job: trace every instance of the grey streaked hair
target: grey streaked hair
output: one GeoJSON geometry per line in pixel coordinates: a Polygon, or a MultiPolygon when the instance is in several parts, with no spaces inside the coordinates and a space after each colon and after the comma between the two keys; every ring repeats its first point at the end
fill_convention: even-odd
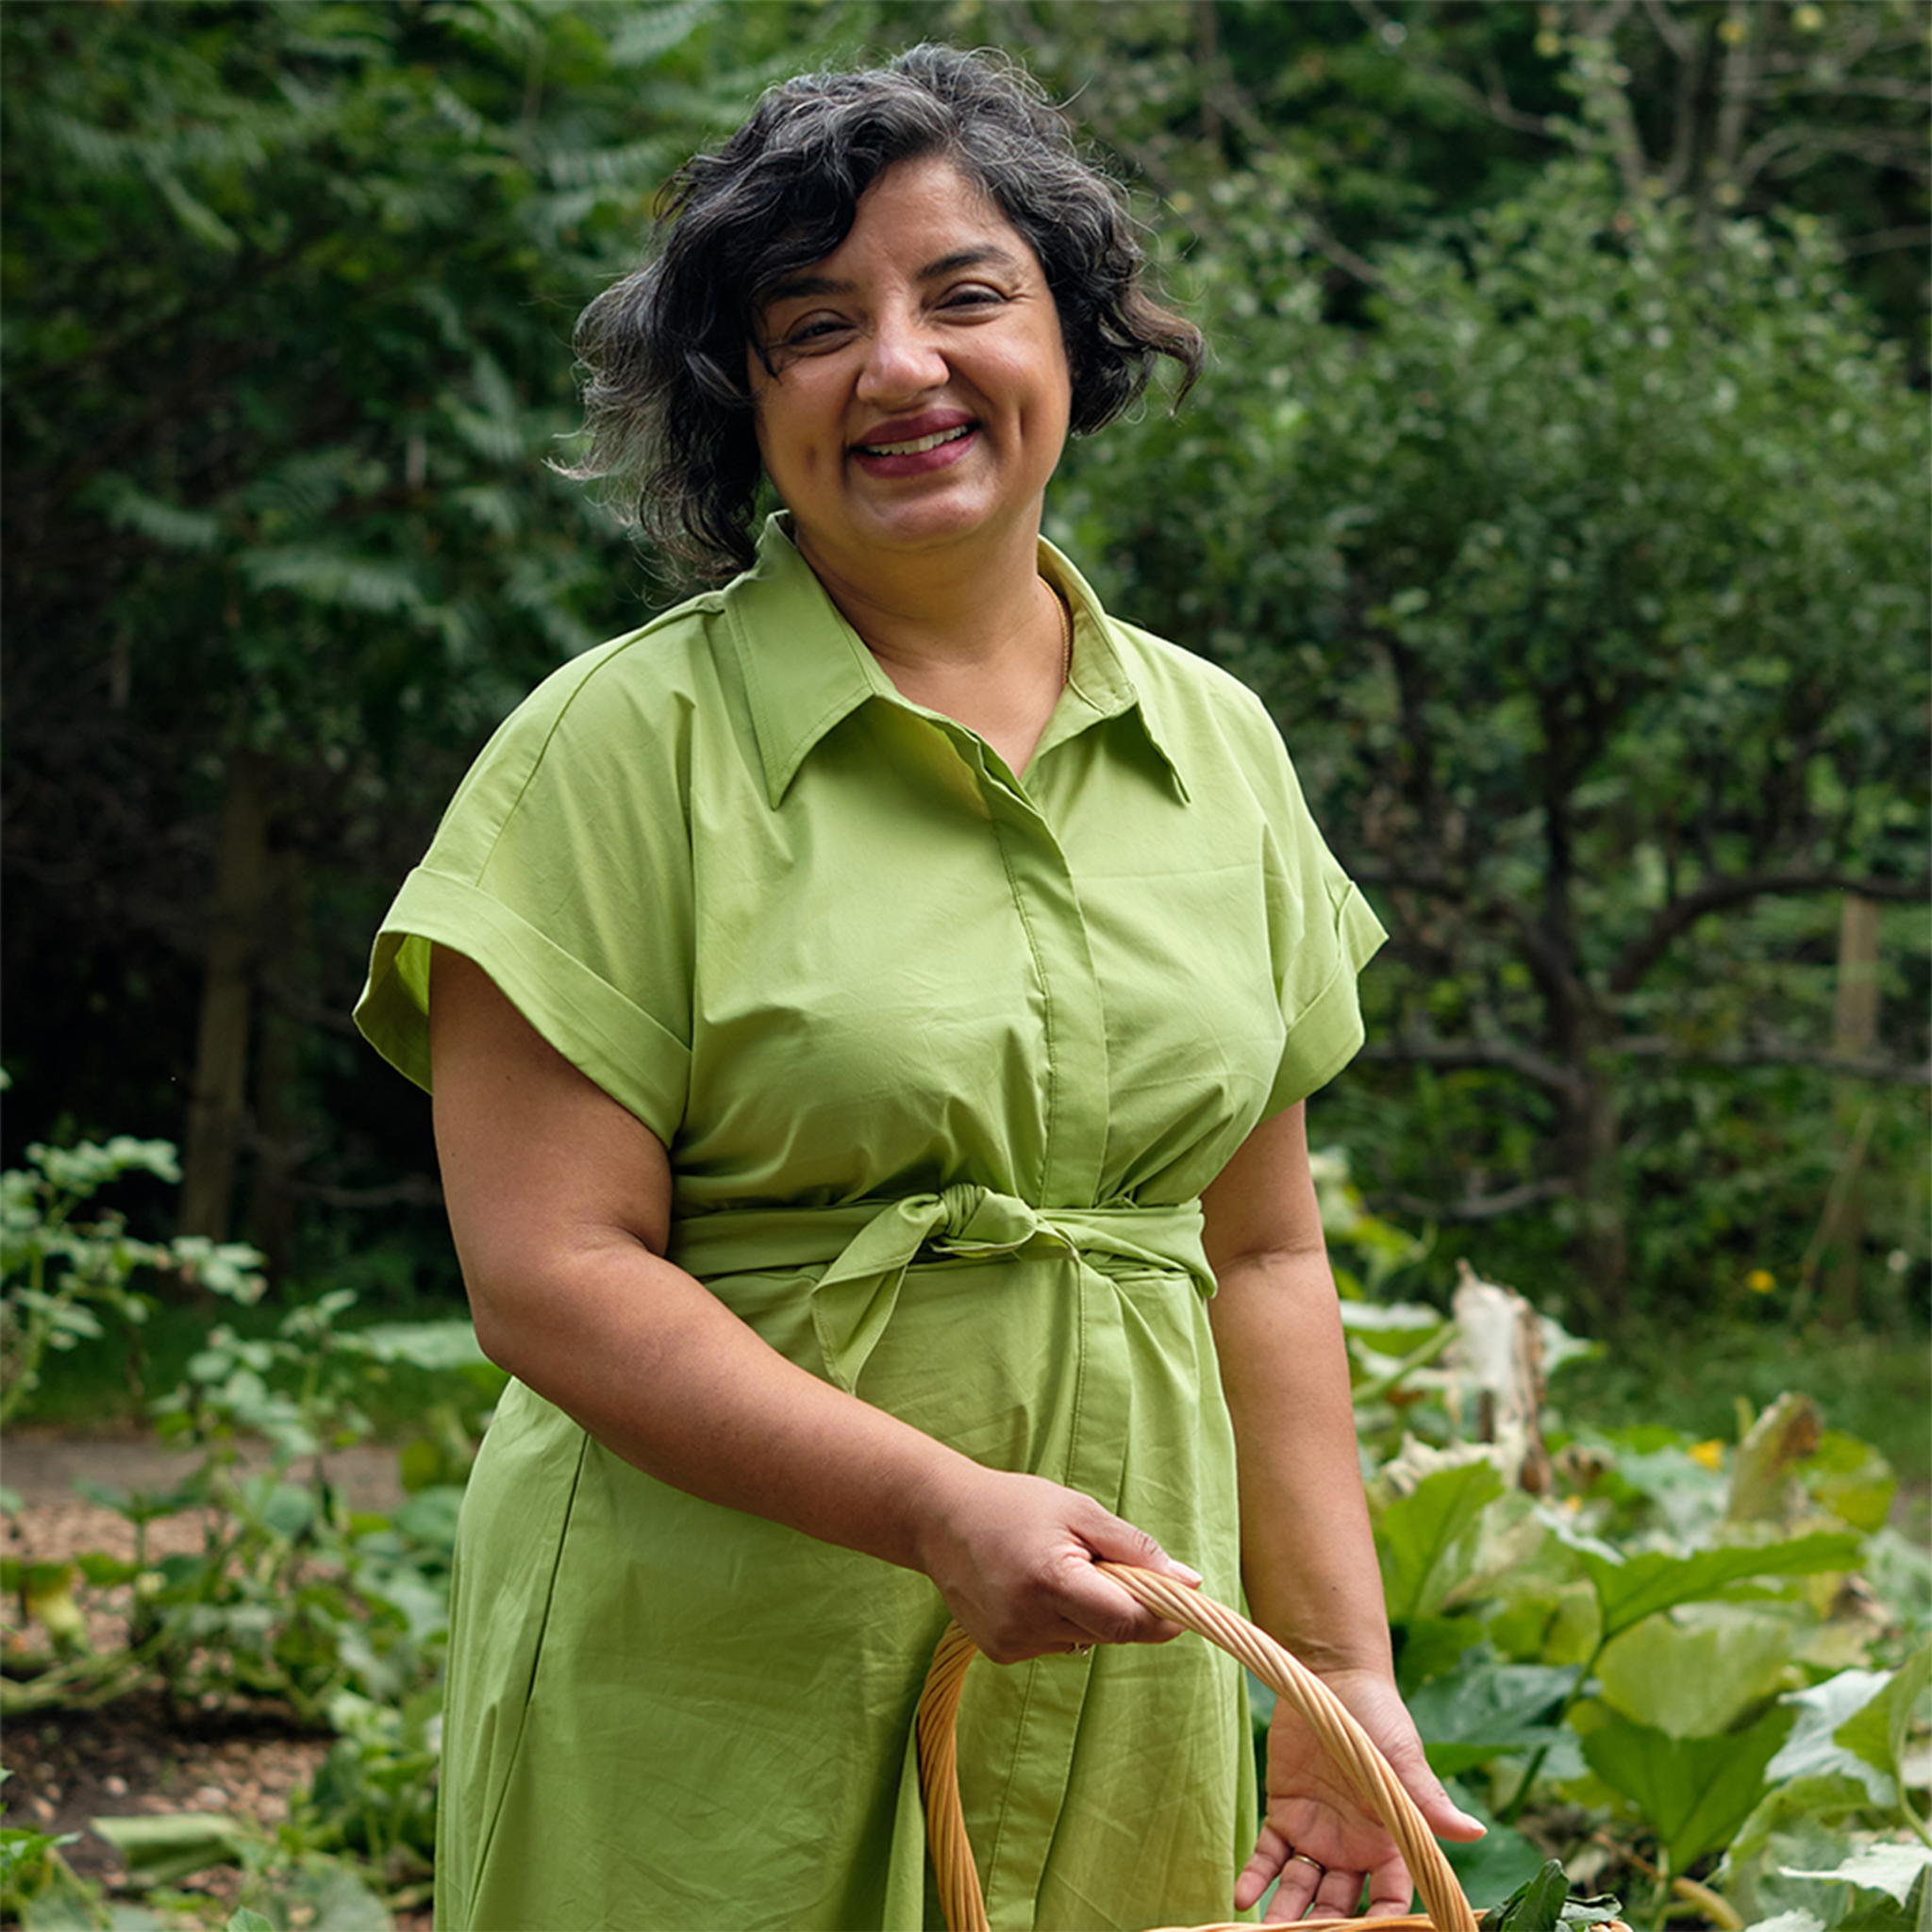
{"type": "Polygon", "coordinates": [[[1029,76],[1003,57],[924,44],[880,69],[804,75],[771,90],[718,154],[693,157],[664,190],[651,259],[592,301],[577,324],[589,451],[568,475],[603,481],[617,509],[665,552],[708,577],[724,576],[752,560],[751,518],[760,475],[747,369],[758,295],[768,285],[834,252],[852,227],[859,197],[880,174],[900,161],[937,156],[950,160],[991,200],[1038,255],[1058,309],[1073,381],[1071,430],[1087,434],[1115,418],[1145,390],[1157,356],[1179,365],[1182,395],[1200,371],[1204,351],[1198,329],[1156,303],[1142,287],[1144,259],[1120,188],[1080,155],[1066,123],[1029,76]]]}

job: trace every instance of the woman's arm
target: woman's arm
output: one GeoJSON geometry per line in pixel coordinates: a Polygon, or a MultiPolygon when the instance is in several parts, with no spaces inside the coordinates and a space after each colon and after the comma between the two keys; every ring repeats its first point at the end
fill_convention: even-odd
{"type": "Polygon", "coordinates": [[[628,1462],[686,1491],[928,1574],[979,1647],[1003,1663],[1091,1641],[1155,1641],[1177,1633],[1092,1569],[1098,1556],[1186,1574],[1148,1539],[1084,1496],[1041,1478],[990,1470],[781,1357],[694,1278],[664,1260],[673,1183],[664,1143],[547,1044],[475,962],[439,946],[433,955],[430,1008],[435,1127],[447,1207],[480,1343],[488,1355],[628,1462]]]}
{"type": "MultiPolygon", "coordinates": [[[[1237,1440],[1243,1580],[1254,1619],[1324,1679],[1375,1739],[1440,1836],[1469,1840],[1482,1828],[1454,1807],[1429,1769],[1395,1689],[1386,1611],[1358,1462],[1343,1332],[1308,1161],[1304,1108],[1298,1104],[1258,1125],[1204,1195],[1207,1253],[1219,1285],[1209,1312],[1237,1440]]],[[[1297,1920],[1313,1901],[1322,1916],[1352,1916],[1365,1877],[1374,1911],[1407,1912],[1412,1887],[1391,1840],[1361,1812],[1348,1786],[1324,1773],[1319,1745],[1284,1704],[1271,1731],[1268,1812],[1256,1854],[1237,1883],[1237,1907],[1251,1907],[1278,1874],[1282,1879],[1269,1920],[1297,1920]]]]}

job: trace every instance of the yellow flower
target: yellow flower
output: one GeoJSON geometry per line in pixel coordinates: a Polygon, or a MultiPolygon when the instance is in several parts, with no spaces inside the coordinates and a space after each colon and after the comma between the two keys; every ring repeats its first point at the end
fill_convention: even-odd
{"type": "Polygon", "coordinates": [[[1760,1268],[1752,1270],[1745,1277],[1744,1284],[1748,1290],[1757,1294],[1768,1294],[1776,1288],[1776,1277],[1770,1272],[1760,1268]]]}
{"type": "Polygon", "coordinates": [[[1715,1473],[1721,1471],[1724,1458],[1724,1444],[1717,1438],[1692,1444],[1687,1452],[1690,1458],[1707,1469],[1715,1473]]]}

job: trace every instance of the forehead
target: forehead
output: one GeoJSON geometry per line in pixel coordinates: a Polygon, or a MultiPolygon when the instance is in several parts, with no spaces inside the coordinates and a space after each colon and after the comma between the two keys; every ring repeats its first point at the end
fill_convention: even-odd
{"type": "Polygon", "coordinates": [[[851,228],[836,247],[823,257],[779,272],[758,290],[756,306],[849,291],[859,279],[886,269],[923,280],[977,264],[1008,265],[1020,274],[1040,268],[1033,251],[991,196],[948,158],[928,156],[897,163],[875,176],[858,199],[851,228]]]}

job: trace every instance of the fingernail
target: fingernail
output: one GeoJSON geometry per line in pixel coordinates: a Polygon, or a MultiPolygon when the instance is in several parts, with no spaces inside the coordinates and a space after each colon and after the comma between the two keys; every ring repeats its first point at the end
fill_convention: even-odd
{"type": "Polygon", "coordinates": [[[1202,1586],[1204,1580],[1201,1574],[1186,1564],[1175,1562],[1174,1567],[1175,1574],[1191,1587],[1198,1588],[1202,1586]]]}

